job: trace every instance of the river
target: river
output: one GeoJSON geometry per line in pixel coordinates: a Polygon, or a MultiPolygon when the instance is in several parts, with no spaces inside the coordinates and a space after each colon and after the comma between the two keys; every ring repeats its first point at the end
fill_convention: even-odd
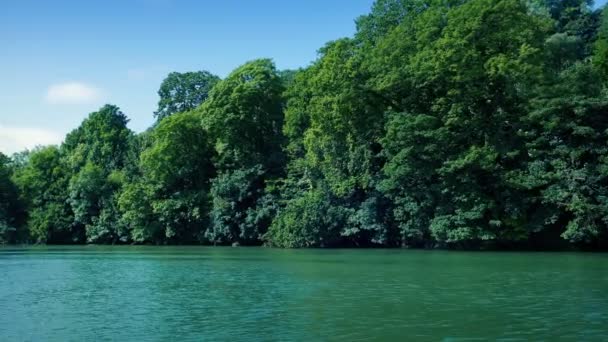
{"type": "Polygon", "coordinates": [[[258,248],[57,246],[53,247],[0,247],[0,341],[169,341],[403,341],[548,340],[599,341],[608,339],[608,254],[574,253],[511,253],[396,250],[286,250],[258,248]]]}

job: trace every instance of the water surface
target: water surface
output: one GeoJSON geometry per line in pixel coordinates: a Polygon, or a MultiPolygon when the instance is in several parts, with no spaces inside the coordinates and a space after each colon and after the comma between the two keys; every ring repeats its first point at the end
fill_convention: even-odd
{"type": "Polygon", "coordinates": [[[283,250],[254,248],[167,247],[56,247],[0,248],[0,341],[125,341],[209,340],[214,341],[392,341],[415,340],[425,341],[526,340],[556,340],[599,341],[608,339],[608,255],[576,253],[508,253],[387,250],[283,250]]]}

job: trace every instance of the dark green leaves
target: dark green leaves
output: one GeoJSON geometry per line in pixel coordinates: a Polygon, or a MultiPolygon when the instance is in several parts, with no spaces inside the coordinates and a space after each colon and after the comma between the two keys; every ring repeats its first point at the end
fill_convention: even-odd
{"type": "Polygon", "coordinates": [[[585,0],[377,0],[368,15],[358,18],[355,37],[333,40],[319,50],[319,58],[308,67],[297,71],[277,71],[273,61],[261,58],[242,65],[223,80],[207,72],[171,73],[160,86],[156,125],[136,136],[126,126],[128,119],[116,106],[108,105],[89,115],[79,128],[69,134],[61,148],[50,147],[15,156],[10,162],[0,157],[0,239],[11,242],[29,239],[18,234],[28,227],[31,241],[55,243],[81,242],[178,244],[189,243],[268,245],[284,247],[391,246],[419,247],[554,246],[554,241],[602,248],[608,241],[608,104],[606,100],[608,73],[608,31],[605,18],[585,0]],[[19,202],[27,207],[27,225],[24,217],[19,202]]]}
{"type": "Polygon", "coordinates": [[[190,111],[196,108],[206,100],[211,90],[220,79],[216,76],[206,71],[201,71],[197,72],[188,72],[184,73],[172,72],[163,81],[158,92],[160,98],[157,111],[154,114],[158,122],[172,114],[190,111]]]}

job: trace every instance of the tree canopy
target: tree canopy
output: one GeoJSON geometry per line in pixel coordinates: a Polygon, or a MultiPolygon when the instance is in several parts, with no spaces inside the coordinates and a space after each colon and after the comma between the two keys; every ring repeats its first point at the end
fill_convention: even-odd
{"type": "Polygon", "coordinates": [[[41,148],[9,157],[0,156],[0,242],[85,243],[220,244],[266,245],[284,247],[366,247],[529,248],[608,247],[608,12],[584,0],[376,0],[369,14],[357,18],[355,35],[326,43],[310,66],[297,70],[278,70],[271,59],[258,59],[243,64],[222,80],[208,72],[170,73],[160,86],[156,125],[138,135],[127,128],[128,119],[117,106],[107,105],[93,113],[58,146],[41,148]]]}
{"type": "Polygon", "coordinates": [[[163,81],[158,92],[160,98],[156,112],[154,114],[159,122],[164,118],[176,113],[185,112],[195,109],[207,99],[211,90],[220,79],[216,76],[207,71],[201,71],[197,72],[187,72],[183,73],[173,72],[168,75],[163,81]]]}

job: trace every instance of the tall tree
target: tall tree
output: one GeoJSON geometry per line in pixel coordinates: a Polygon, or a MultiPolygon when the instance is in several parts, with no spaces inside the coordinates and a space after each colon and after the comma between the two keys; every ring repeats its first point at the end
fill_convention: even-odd
{"type": "Polygon", "coordinates": [[[282,174],[285,157],[282,150],[284,139],[282,133],[284,100],[282,96],[284,89],[283,82],[271,60],[261,59],[247,63],[238,68],[214,87],[209,98],[200,109],[203,125],[208,132],[217,153],[215,165],[219,175],[212,182],[213,204],[212,215],[212,229],[206,234],[210,240],[219,243],[235,242],[246,243],[257,243],[267,227],[259,226],[249,227],[249,222],[256,221],[248,217],[254,210],[264,191],[265,182],[282,174]]]}
{"type": "Polygon", "coordinates": [[[541,50],[547,26],[543,18],[531,15],[523,2],[516,0],[472,0],[458,6],[429,8],[412,22],[405,22],[380,43],[371,66],[377,76],[374,82],[379,90],[408,100],[401,102],[402,113],[394,114],[388,124],[388,134],[384,141],[388,162],[384,169],[386,177],[382,189],[395,203],[394,214],[402,233],[403,244],[417,244],[431,239],[440,243],[457,244],[487,240],[495,241],[525,239],[528,233],[525,227],[525,208],[516,189],[511,188],[505,180],[508,171],[522,157],[523,142],[515,136],[519,118],[526,110],[528,91],[539,73],[541,50]],[[383,66],[383,56],[392,56],[387,66],[383,66]]]}
{"type": "Polygon", "coordinates": [[[216,174],[212,163],[214,152],[207,134],[202,126],[200,115],[191,111],[174,115],[161,122],[151,134],[151,144],[141,155],[141,165],[143,176],[138,184],[129,187],[121,197],[121,206],[125,208],[128,214],[135,218],[142,213],[148,213],[153,216],[139,219],[134,228],[142,238],[156,242],[183,243],[203,242],[205,230],[208,226],[209,196],[210,179],[216,174]]]}
{"type": "Polygon", "coordinates": [[[129,153],[133,138],[133,134],[127,127],[128,120],[118,107],[111,105],[105,105],[99,111],[91,113],[88,118],[84,120],[80,127],[68,134],[62,147],[65,151],[67,161],[72,175],[69,186],[69,201],[75,214],[76,223],[85,227],[88,242],[99,243],[103,242],[110,243],[128,242],[130,238],[129,233],[126,228],[118,219],[117,195],[125,181],[124,169],[129,159],[129,153]]]}
{"type": "Polygon", "coordinates": [[[594,45],[594,49],[593,62],[603,76],[603,80],[604,82],[608,80],[608,6],[605,6],[602,11],[601,18],[601,23],[598,32],[598,38],[594,45]]]}
{"type": "Polygon", "coordinates": [[[203,118],[203,126],[208,131],[218,153],[217,165],[219,169],[225,170],[263,165],[265,169],[279,174],[284,158],[282,152],[283,99],[282,95],[284,88],[282,81],[272,61],[264,58],[247,63],[233,71],[226,79],[221,81],[212,91],[209,100],[200,108],[203,118]]]}
{"type": "Polygon", "coordinates": [[[156,112],[154,114],[158,122],[164,118],[176,113],[191,111],[203,103],[207,98],[212,88],[219,82],[220,78],[206,71],[200,71],[196,72],[189,72],[183,73],[173,72],[168,75],[163,81],[158,92],[160,98],[156,112]]]}
{"type": "Polygon", "coordinates": [[[14,177],[15,182],[18,186],[21,198],[27,209],[27,225],[32,241],[43,243],[81,243],[85,241],[85,234],[81,226],[75,224],[73,211],[68,202],[69,193],[68,189],[70,177],[70,173],[61,151],[57,147],[51,146],[34,150],[30,152],[24,165],[16,170],[14,177]]]}
{"type": "MultiPolygon", "coordinates": [[[[287,187],[295,187],[299,190],[289,190],[295,197],[287,199],[285,215],[294,210],[314,210],[313,202],[306,199],[319,198],[316,194],[324,194],[323,198],[329,200],[330,212],[353,212],[353,219],[346,221],[341,230],[332,230],[333,240],[349,240],[353,243],[387,243],[388,231],[376,220],[383,214],[362,209],[363,202],[381,200],[374,189],[381,161],[379,155],[380,139],[383,135],[385,100],[367,87],[368,76],[363,66],[364,54],[355,40],[344,39],[330,43],[322,49],[320,58],[308,69],[298,74],[287,92],[290,96],[286,113],[285,132],[290,139],[288,150],[292,159],[289,168],[289,178],[286,183],[287,187]]],[[[272,240],[277,228],[267,237],[272,240]]],[[[279,213],[278,222],[286,222],[279,213]]],[[[303,228],[300,232],[320,227],[303,228]]]]}
{"type": "Polygon", "coordinates": [[[17,187],[11,178],[13,171],[8,157],[0,152],[0,244],[17,242],[27,237],[22,235],[22,230],[23,208],[19,198],[17,187]]]}
{"type": "Polygon", "coordinates": [[[527,142],[529,159],[524,172],[515,178],[515,182],[529,191],[528,199],[534,204],[535,220],[543,223],[552,234],[545,238],[551,237],[555,238],[560,234],[566,241],[589,246],[606,246],[608,242],[608,206],[606,189],[608,184],[608,175],[606,165],[608,158],[608,150],[605,145],[608,122],[605,115],[608,110],[608,103],[603,95],[602,80],[601,72],[587,62],[580,61],[573,64],[567,65],[555,76],[552,71],[547,83],[539,86],[539,95],[533,100],[533,110],[524,118],[527,126],[522,133],[527,142]]]}
{"type": "Polygon", "coordinates": [[[565,244],[598,247],[608,246],[608,155],[607,148],[608,38],[606,18],[586,0],[376,0],[369,14],[358,18],[355,36],[330,42],[320,49],[318,59],[305,69],[278,71],[269,59],[254,60],[236,69],[224,81],[207,72],[170,74],[161,86],[156,125],[136,136],[127,127],[127,117],[115,106],[107,105],[91,115],[67,137],[61,148],[51,147],[20,154],[9,160],[0,155],[0,241],[28,240],[22,227],[28,227],[31,241],[54,243],[156,243],[261,244],[285,247],[380,246],[455,247],[565,244]],[[27,225],[23,223],[21,204],[26,205],[27,225]]]}

